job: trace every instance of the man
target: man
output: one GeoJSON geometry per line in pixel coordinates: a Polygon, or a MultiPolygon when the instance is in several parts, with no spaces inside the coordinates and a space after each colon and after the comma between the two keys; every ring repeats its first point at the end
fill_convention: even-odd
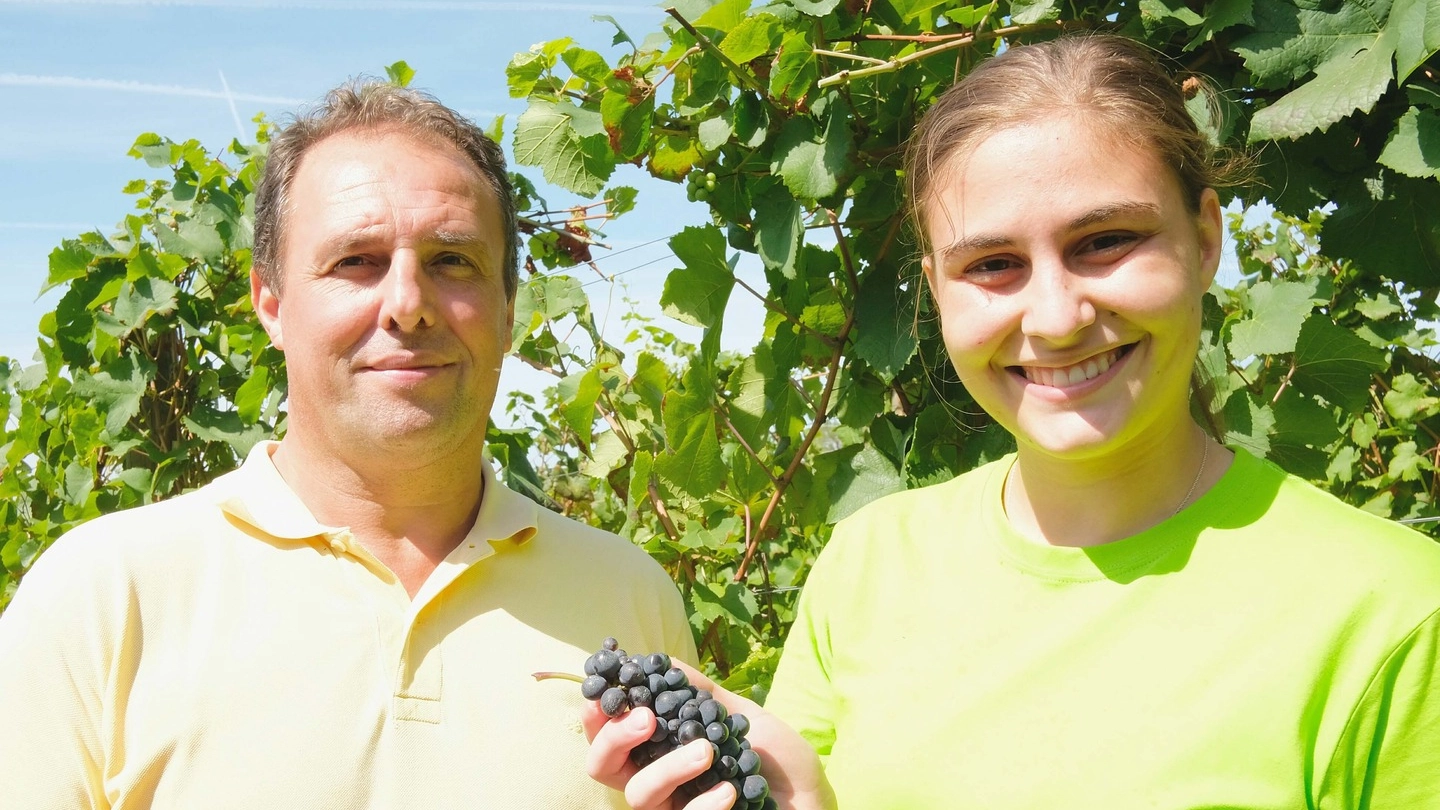
{"type": "Polygon", "coordinates": [[[0,625],[0,809],[63,808],[550,808],[623,806],[619,797],[587,779],[578,689],[572,682],[532,680],[534,670],[575,671],[605,636],[614,634],[634,651],[663,649],[694,661],[694,649],[678,594],[662,569],[629,542],[553,515],[499,484],[481,454],[503,355],[509,350],[517,279],[515,213],[502,153],[476,127],[425,95],[381,83],[342,87],[274,139],[257,197],[253,308],[288,364],[288,430],[283,440],[259,445],[240,468],[192,494],[92,521],[59,540],[28,574],[0,625]]]}

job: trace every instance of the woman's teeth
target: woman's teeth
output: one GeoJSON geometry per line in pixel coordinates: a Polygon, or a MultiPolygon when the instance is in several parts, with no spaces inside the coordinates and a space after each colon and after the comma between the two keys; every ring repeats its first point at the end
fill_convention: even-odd
{"type": "Polygon", "coordinates": [[[1051,387],[1068,387],[1095,378],[1109,369],[1111,365],[1119,359],[1122,350],[1117,348],[1100,355],[1070,366],[1056,368],[1025,366],[1020,367],[1024,375],[1030,382],[1051,387]]]}

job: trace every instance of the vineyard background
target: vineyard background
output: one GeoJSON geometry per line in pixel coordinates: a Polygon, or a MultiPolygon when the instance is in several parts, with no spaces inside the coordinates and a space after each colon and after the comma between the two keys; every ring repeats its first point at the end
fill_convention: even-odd
{"type": "MultiPolygon", "coordinates": [[[[1277,213],[1251,226],[1232,216],[1241,278],[1209,295],[1200,365],[1226,441],[1249,448],[1365,509],[1397,519],[1434,514],[1440,446],[1434,324],[1440,272],[1440,0],[1263,0],[957,3],[946,0],[679,1],[660,31],[629,30],[611,17],[613,47],[596,52],[561,37],[513,58],[503,79],[527,110],[497,135],[512,145],[529,255],[517,303],[516,356],[555,379],[544,396],[511,395],[507,429],[491,428],[491,448],[507,483],[553,508],[634,539],[673,574],[685,596],[706,665],[762,697],[806,574],[834,522],[882,494],[947,479],[1012,447],[954,381],[918,278],[914,240],[901,213],[900,149],[915,120],[937,93],[997,48],[1072,31],[1111,30],[1141,39],[1173,59],[1194,93],[1191,110],[1214,141],[1256,151],[1260,181],[1240,201],[1269,200],[1277,213]],[[604,341],[582,278],[608,223],[634,209],[636,190],[609,183],[622,163],[679,184],[694,172],[715,174],[715,190],[696,194],[712,222],[685,228],[668,240],[677,260],[659,300],[667,316],[701,331],[698,342],[679,338],[666,321],[631,313],[625,339],[604,341]],[[722,350],[720,335],[733,298],[764,304],[764,337],[749,351],[722,350]],[[536,170],[547,182],[593,201],[552,211],[525,173],[536,170]],[[763,286],[735,274],[741,255],[764,266],[763,286]]],[[[201,143],[142,134],[132,153],[167,176],[128,185],[137,206],[111,229],[66,238],[51,256],[47,286],[64,292],[39,325],[38,362],[0,361],[3,466],[0,470],[0,609],[37,556],[67,528],[99,514],[171,496],[233,467],[255,441],[284,432],[284,363],[253,318],[248,301],[251,196],[270,125],[261,123],[253,142],[209,152],[201,143]]],[[[413,74],[403,62],[388,69],[391,81],[408,82],[413,74]]]]}

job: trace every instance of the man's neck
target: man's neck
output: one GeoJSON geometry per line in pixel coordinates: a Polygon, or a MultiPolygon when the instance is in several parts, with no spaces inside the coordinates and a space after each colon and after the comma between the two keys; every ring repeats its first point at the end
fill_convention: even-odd
{"type": "Polygon", "coordinates": [[[348,527],[357,541],[395,574],[412,598],[440,562],[463,540],[473,526],[483,494],[481,445],[459,448],[417,459],[412,454],[394,454],[390,457],[344,455],[317,448],[292,432],[276,449],[271,457],[279,473],[319,522],[327,525],[348,527]]]}

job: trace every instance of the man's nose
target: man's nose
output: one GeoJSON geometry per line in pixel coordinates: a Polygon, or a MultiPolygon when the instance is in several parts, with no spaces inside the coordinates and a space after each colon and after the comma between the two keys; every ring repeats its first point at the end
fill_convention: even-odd
{"type": "Polygon", "coordinates": [[[433,280],[415,252],[407,249],[394,252],[382,283],[381,294],[380,325],[382,329],[409,332],[424,327],[434,326],[437,318],[437,305],[433,280]]]}
{"type": "Polygon", "coordinates": [[[1033,261],[1029,280],[1024,291],[1025,299],[1021,327],[1025,335],[1062,345],[1072,342],[1096,320],[1096,311],[1092,297],[1090,280],[1068,268],[1058,257],[1033,261]]]}

